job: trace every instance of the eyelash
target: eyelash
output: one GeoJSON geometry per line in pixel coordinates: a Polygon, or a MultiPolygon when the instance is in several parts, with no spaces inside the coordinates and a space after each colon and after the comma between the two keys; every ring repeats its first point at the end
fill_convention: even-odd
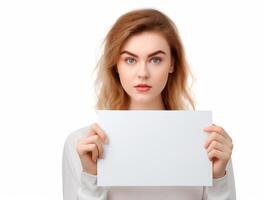
{"type": "MultiPolygon", "coordinates": [[[[159,57],[152,57],[150,60],[156,59],[154,60],[159,60],[159,63],[155,63],[153,64],[158,64],[163,60],[159,57]]],[[[124,59],[126,60],[124,61],[128,64],[130,64],[126,62],[129,60],[136,60],[132,57],[128,57],[124,59]]]]}

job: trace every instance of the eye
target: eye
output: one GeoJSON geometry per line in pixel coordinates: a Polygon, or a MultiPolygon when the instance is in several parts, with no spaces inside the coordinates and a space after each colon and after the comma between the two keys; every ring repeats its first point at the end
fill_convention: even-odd
{"type": "Polygon", "coordinates": [[[151,60],[153,64],[158,64],[163,60],[159,57],[153,57],[151,60]]]}
{"type": "Polygon", "coordinates": [[[133,58],[131,57],[129,57],[125,59],[125,62],[128,64],[133,64],[137,61],[133,58]]]}

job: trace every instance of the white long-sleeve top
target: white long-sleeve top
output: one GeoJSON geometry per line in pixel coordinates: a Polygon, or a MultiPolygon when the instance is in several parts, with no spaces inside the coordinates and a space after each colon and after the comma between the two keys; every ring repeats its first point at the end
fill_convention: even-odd
{"type": "Polygon", "coordinates": [[[213,179],[213,186],[166,186],[158,187],[154,186],[140,187],[103,187],[97,186],[97,176],[82,171],[81,161],[76,150],[76,145],[79,139],[85,136],[90,126],[86,126],[77,130],[76,130],[69,134],[64,143],[62,165],[63,187],[63,199],[66,200],[133,200],[197,200],[236,200],[236,195],[234,177],[233,173],[232,160],[230,160],[227,166],[225,176],[217,179],[213,179]]]}

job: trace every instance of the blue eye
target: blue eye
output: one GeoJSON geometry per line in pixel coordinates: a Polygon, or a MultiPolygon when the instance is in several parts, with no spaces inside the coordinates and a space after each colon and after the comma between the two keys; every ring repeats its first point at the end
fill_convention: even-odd
{"type": "Polygon", "coordinates": [[[162,60],[162,59],[158,57],[154,57],[150,60],[154,62],[151,63],[155,64],[159,64],[162,60]]]}
{"type": "Polygon", "coordinates": [[[135,63],[135,59],[133,58],[126,58],[125,61],[127,64],[134,64],[135,63]]]}

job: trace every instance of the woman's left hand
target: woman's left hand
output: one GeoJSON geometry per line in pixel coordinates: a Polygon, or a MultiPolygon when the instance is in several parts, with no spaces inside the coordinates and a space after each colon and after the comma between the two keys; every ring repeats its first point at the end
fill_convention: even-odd
{"type": "Polygon", "coordinates": [[[209,133],[209,135],[206,141],[204,146],[207,151],[208,157],[210,161],[213,161],[213,178],[220,178],[226,175],[226,167],[229,160],[230,160],[233,148],[233,145],[231,137],[229,136],[223,128],[214,124],[213,125],[209,126],[204,129],[204,131],[209,133]]]}

